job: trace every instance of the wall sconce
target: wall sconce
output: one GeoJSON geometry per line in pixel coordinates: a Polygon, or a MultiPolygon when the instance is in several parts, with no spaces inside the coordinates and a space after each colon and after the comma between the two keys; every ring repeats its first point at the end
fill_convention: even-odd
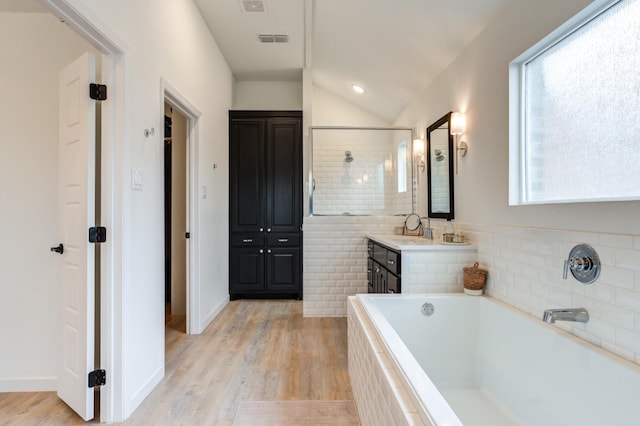
{"type": "Polygon", "coordinates": [[[456,159],[456,174],[458,174],[458,157],[461,156],[463,157],[466,156],[468,149],[468,144],[464,141],[460,141],[460,139],[465,132],[466,128],[466,117],[464,113],[460,112],[456,112],[451,114],[451,133],[455,138],[455,148],[457,152],[456,159]]]}
{"type": "MultiPolygon", "coordinates": [[[[417,138],[419,139],[414,139],[412,143],[413,147],[413,153],[416,167],[420,173],[425,171],[424,151],[425,149],[424,140],[417,138]]],[[[418,174],[418,183],[419,181],[419,173],[418,174]]]]}
{"type": "Polygon", "coordinates": [[[424,172],[425,168],[424,155],[424,141],[421,139],[414,139],[413,142],[413,151],[416,161],[418,161],[418,168],[419,166],[421,172],[424,172]]]}

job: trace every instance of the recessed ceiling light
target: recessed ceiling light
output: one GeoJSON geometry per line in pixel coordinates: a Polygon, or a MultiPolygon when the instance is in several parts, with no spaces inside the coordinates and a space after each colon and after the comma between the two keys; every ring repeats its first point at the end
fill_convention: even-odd
{"type": "Polygon", "coordinates": [[[365,93],[365,89],[361,86],[357,84],[352,84],[352,88],[356,93],[361,94],[365,93]]]}

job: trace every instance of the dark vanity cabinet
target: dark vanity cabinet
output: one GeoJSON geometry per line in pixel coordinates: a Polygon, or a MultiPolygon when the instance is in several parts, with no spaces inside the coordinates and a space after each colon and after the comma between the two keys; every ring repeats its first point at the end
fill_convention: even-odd
{"type": "Polygon", "coordinates": [[[230,239],[230,274],[229,291],[231,300],[238,298],[285,297],[302,298],[301,278],[302,274],[302,149],[301,112],[238,111],[230,111],[229,144],[230,172],[230,239]]]}
{"type": "Polygon", "coordinates": [[[368,293],[401,293],[401,256],[400,252],[372,240],[368,240],[368,244],[367,248],[368,252],[368,293]]]}

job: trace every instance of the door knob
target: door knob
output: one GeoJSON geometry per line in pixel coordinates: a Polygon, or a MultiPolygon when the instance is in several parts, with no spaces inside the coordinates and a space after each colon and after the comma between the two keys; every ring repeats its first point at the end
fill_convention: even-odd
{"type": "Polygon", "coordinates": [[[61,243],[56,247],[51,247],[50,250],[51,252],[55,252],[61,254],[63,254],[64,250],[64,247],[62,243],[61,243]]]}

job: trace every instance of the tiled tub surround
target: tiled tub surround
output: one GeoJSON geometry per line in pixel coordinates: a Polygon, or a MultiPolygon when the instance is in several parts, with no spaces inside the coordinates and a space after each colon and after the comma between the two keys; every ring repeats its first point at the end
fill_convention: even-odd
{"type": "Polygon", "coordinates": [[[393,234],[394,229],[403,226],[405,217],[331,216],[314,216],[304,218],[303,312],[305,316],[346,316],[347,296],[367,292],[367,238],[372,235],[381,243],[402,251],[402,292],[463,292],[462,267],[473,265],[476,260],[475,246],[442,246],[435,241],[425,240],[419,237],[405,237],[393,234]]]}
{"type": "MultiPolygon", "coordinates": [[[[417,397],[410,391],[409,384],[389,357],[386,349],[375,328],[360,303],[355,301],[355,296],[350,296],[348,306],[348,366],[352,389],[358,410],[362,426],[389,425],[413,425],[420,426],[433,424],[427,419],[423,420],[418,413],[416,406],[418,402],[417,397]]],[[[424,410],[420,410],[424,416],[424,410]]]]}
{"type": "Polygon", "coordinates": [[[313,216],[304,218],[303,245],[303,312],[304,316],[346,316],[347,296],[367,292],[367,252],[366,235],[370,233],[392,233],[394,229],[404,223],[405,217],[400,216],[382,217],[356,216],[313,216]]]}
{"type": "Polygon", "coordinates": [[[441,295],[361,295],[349,298],[349,368],[355,400],[364,425],[406,424],[417,415],[424,424],[475,425],[565,424],[596,425],[610,424],[634,425],[640,417],[640,367],[491,298],[468,296],[461,294],[441,295]],[[421,306],[426,302],[432,303],[435,312],[429,316],[421,314],[421,306]]]}
{"type": "MultiPolygon", "coordinates": [[[[532,228],[471,224],[454,222],[457,230],[463,232],[478,248],[476,259],[488,272],[485,293],[540,319],[545,308],[584,307],[589,311],[590,320],[587,324],[558,322],[554,325],[618,355],[640,364],[640,236],[532,228]],[[566,281],[562,279],[563,263],[573,245],[587,243],[596,248],[602,263],[602,273],[595,283],[588,285],[581,284],[570,276],[566,281]]],[[[304,224],[305,247],[304,272],[304,316],[343,316],[346,312],[346,296],[366,292],[366,252],[365,235],[370,234],[388,234],[403,223],[405,217],[306,217],[304,224]]],[[[445,221],[432,221],[436,239],[440,239],[445,221]]]]}
{"type": "Polygon", "coordinates": [[[539,319],[546,308],[585,307],[591,316],[587,324],[558,322],[554,325],[627,359],[640,364],[640,235],[630,235],[578,232],[545,229],[457,224],[457,228],[478,244],[478,260],[489,272],[485,289],[486,293],[539,319]],[[602,272],[597,281],[589,285],[581,284],[570,275],[566,281],[562,279],[563,263],[572,247],[582,242],[595,247],[602,263],[602,272]]]}

